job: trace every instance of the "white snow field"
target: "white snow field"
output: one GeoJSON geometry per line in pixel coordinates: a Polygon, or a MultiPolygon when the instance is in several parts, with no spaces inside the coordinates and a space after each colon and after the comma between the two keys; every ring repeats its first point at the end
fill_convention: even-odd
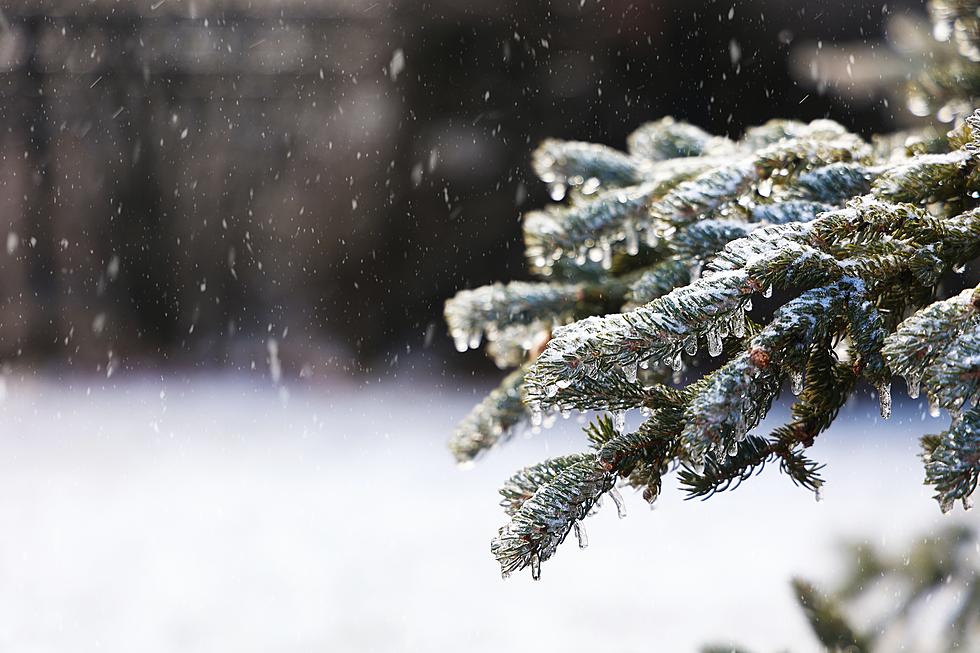
{"type": "Polygon", "coordinates": [[[834,579],[841,537],[864,538],[890,546],[955,520],[977,520],[976,512],[941,516],[922,479],[916,434],[940,429],[945,420],[922,419],[919,405],[901,408],[887,424],[875,418],[873,402],[848,409],[811,452],[826,464],[827,486],[820,504],[772,468],[736,490],[704,502],[686,502],[671,486],[652,513],[638,496],[626,492],[629,516],[619,521],[610,502],[587,525],[592,546],[581,552],[571,540],[544,567],[540,583],[521,573],[504,582],[489,552],[489,540],[505,519],[497,504],[496,486],[521,465],[585,447],[574,419],[532,438],[519,438],[466,472],[455,467],[444,446],[451,429],[486,389],[448,379],[356,383],[347,380],[281,389],[239,377],[202,374],[190,377],[93,379],[82,377],[9,379],[0,412],[0,650],[21,652],[130,652],[539,651],[693,651],[703,643],[732,641],[760,651],[817,651],[787,586],[795,572],[825,583],[834,579]]]}

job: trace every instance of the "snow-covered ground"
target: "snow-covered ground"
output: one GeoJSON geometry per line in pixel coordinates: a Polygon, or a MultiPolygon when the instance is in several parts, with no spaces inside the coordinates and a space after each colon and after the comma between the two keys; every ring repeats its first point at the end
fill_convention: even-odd
{"type": "Polygon", "coordinates": [[[686,502],[670,490],[652,513],[638,497],[626,495],[630,516],[618,521],[610,504],[587,524],[592,546],[581,552],[570,542],[544,565],[541,583],[523,573],[503,582],[489,551],[489,540],[504,518],[496,504],[498,483],[519,466],[584,446],[573,419],[533,438],[517,440],[470,471],[456,469],[443,445],[453,425],[478,397],[483,388],[424,378],[367,384],[348,382],[280,389],[230,376],[202,375],[188,378],[10,380],[0,416],[0,651],[425,651],[689,651],[706,642],[735,641],[762,650],[816,651],[786,583],[797,572],[819,581],[832,578],[841,537],[866,537],[889,546],[954,519],[977,519],[973,512],[944,519],[922,484],[915,434],[940,428],[939,420],[921,419],[919,408],[898,408],[891,422],[875,425],[872,405],[850,408],[812,452],[827,465],[828,486],[821,504],[772,470],[709,502],[686,502]]]}

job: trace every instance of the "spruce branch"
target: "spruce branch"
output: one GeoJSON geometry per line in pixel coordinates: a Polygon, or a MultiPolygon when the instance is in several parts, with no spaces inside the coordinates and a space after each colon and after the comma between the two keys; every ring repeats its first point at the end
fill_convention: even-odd
{"type": "Polygon", "coordinates": [[[823,595],[810,583],[801,579],[793,579],[792,585],[799,603],[817,639],[826,650],[831,651],[862,653],[870,653],[871,649],[870,642],[864,637],[860,636],[840,611],[836,603],[823,595]]]}
{"type": "Polygon", "coordinates": [[[484,400],[480,402],[458,426],[449,444],[450,449],[457,461],[463,463],[473,460],[484,452],[510,437],[518,426],[524,422],[528,416],[526,407],[520,396],[520,389],[524,379],[526,368],[522,367],[508,375],[484,400]]]}
{"type": "Polygon", "coordinates": [[[583,534],[580,521],[619,480],[641,490],[647,502],[658,498],[665,473],[680,462],[680,481],[690,497],[706,497],[734,487],[773,463],[796,484],[817,493],[822,485],[821,466],[804,455],[865,377],[877,390],[883,417],[891,413],[890,374],[905,375],[912,395],[921,381],[934,404],[948,409],[954,418],[948,433],[924,439],[927,477],[944,509],[960,498],[966,505],[976,486],[975,409],[980,388],[977,296],[973,291],[929,305],[950,273],[971,264],[980,254],[979,113],[945,135],[879,139],[872,146],[830,121],[774,121],[748,131],[739,141],[710,137],[699,129],[668,119],[646,125],[629,138],[630,154],[586,144],[548,141],[535,153],[535,169],[562,203],[525,215],[524,228],[529,262],[541,281],[499,284],[461,293],[447,304],[446,318],[458,343],[467,347],[485,336],[488,352],[500,365],[519,369],[463,422],[451,446],[460,460],[468,460],[507,438],[526,418],[536,427],[574,410],[611,411],[585,430],[595,451],[551,460],[522,470],[504,486],[504,506],[512,518],[494,540],[493,551],[505,574],[530,565],[534,576],[570,532],[583,534]],[[763,437],[753,433],[787,381],[796,396],[791,421],[763,437]],[[637,431],[625,432],[623,414],[637,408],[647,417],[637,431]],[[721,367],[694,379],[696,369],[721,356],[721,367]],[[766,309],[757,321],[746,317],[759,297],[766,309]]]}
{"type": "Polygon", "coordinates": [[[935,487],[936,497],[944,514],[952,510],[955,501],[961,500],[967,509],[971,504],[971,496],[976,489],[980,475],[980,410],[974,409],[959,417],[947,431],[937,436],[925,436],[922,441],[926,476],[926,483],[935,487]]]}

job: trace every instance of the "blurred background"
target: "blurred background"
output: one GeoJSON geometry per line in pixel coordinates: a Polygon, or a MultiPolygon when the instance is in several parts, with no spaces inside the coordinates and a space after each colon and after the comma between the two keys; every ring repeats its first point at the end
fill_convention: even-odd
{"type": "MultiPolygon", "coordinates": [[[[866,0],[7,0],[0,6],[0,643],[6,651],[693,650],[698,643],[734,639],[769,649],[813,650],[786,582],[792,572],[821,577],[841,536],[873,538],[880,545],[929,529],[940,519],[922,486],[915,435],[940,427],[921,423],[921,406],[902,407],[877,438],[844,426],[828,434],[814,454],[830,463],[828,500],[819,506],[774,473],[710,504],[684,504],[676,494],[653,514],[598,518],[589,552],[560,554],[533,586],[527,578],[502,583],[488,548],[503,515],[496,506],[496,487],[517,466],[582,447],[573,422],[532,440],[521,439],[468,474],[457,472],[444,448],[453,427],[499,376],[480,354],[456,355],[441,318],[442,302],[459,289],[525,276],[518,216],[542,204],[546,190],[530,174],[529,151],[547,135],[619,145],[638,124],[668,114],[724,135],[778,117],[829,117],[867,136],[904,125],[910,117],[891,89],[879,91],[849,66],[877,79],[887,24],[924,18],[924,2],[866,0]],[[843,62],[843,90],[822,84],[814,54],[830,46],[859,47],[865,58],[843,62]]],[[[849,406],[842,421],[874,423],[873,407],[849,406]]]]}
{"type": "Polygon", "coordinates": [[[791,66],[791,53],[817,44],[876,43],[893,17],[924,16],[923,2],[864,0],[847,2],[554,0],[550,2],[307,0],[8,0],[0,24],[0,221],[0,353],[5,361],[56,361],[85,372],[169,364],[246,367],[266,356],[266,340],[277,339],[285,375],[362,371],[406,348],[432,347],[439,361],[449,352],[440,304],[457,289],[524,275],[518,216],[544,200],[543,188],[528,174],[529,151],[547,135],[623,146],[625,136],[642,122],[668,114],[729,136],[773,117],[832,118],[863,134],[892,129],[907,110],[874,93],[855,100],[814,85],[804,65],[791,66]]]}

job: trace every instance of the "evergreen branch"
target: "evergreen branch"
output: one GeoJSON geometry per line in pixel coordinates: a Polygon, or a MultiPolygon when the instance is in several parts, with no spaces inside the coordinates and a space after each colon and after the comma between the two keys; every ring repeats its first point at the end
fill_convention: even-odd
{"type": "Polygon", "coordinates": [[[971,496],[977,487],[980,476],[980,412],[976,409],[966,413],[952,424],[949,430],[938,436],[925,436],[922,440],[923,452],[922,457],[925,464],[926,476],[925,483],[935,486],[936,492],[935,497],[944,513],[951,511],[956,500],[961,500],[966,508],[971,507],[971,496]]]}
{"type": "Polygon", "coordinates": [[[855,196],[862,195],[870,191],[872,182],[878,173],[875,169],[859,163],[837,162],[801,173],[793,183],[790,191],[793,195],[816,203],[837,204],[855,196]]]}
{"type": "Polygon", "coordinates": [[[553,481],[558,474],[576,464],[590,461],[595,457],[590,453],[581,453],[549,459],[535,465],[526,467],[520,470],[504,483],[499,492],[503,498],[500,504],[508,515],[513,516],[530,497],[542,486],[553,481]]]}
{"type": "Polygon", "coordinates": [[[980,328],[980,290],[967,289],[953,298],[933,303],[902,322],[895,331],[885,339],[882,353],[893,373],[903,376],[909,384],[910,395],[917,396],[920,383],[928,370],[947,354],[955,336],[966,331],[980,328]]]}
{"type": "Polygon", "coordinates": [[[871,649],[871,642],[858,634],[843,615],[836,602],[818,592],[814,586],[799,578],[792,580],[793,589],[814,634],[822,646],[829,651],[847,651],[855,653],[869,653],[871,649]]]}
{"type": "Polygon", "coordinates": [[[724,365],[712,378],[707,388],[693,400],[687,411],[681,438],[686,445],[689,458],[696,471],[700,472],[705,456],[710,452],[717,460],[726,456],[767,413],[778,392],[784,374],[792,370],[801,375],[806,364],[811,345],[827,338],[841,315],[850,296],[862,290],[862,284],[858,280],[847,279],[830,286],[810,290],[786,304],[774,314],[772,321],[751,342],[749,351],[743,352],[724,365]]]}
{"type": "Polygon", "coordinates": [[[690,266],[680,257],[671,257],[652,266],[631,283],[626,296],[625,310],[631,310],[669,293],[676,288],[689,284],[691,278],[690,266]]]}
{"type": "Polygon", "coordinates": [[[532,496],[524,501],[514,513],[510,522],[499,530],[491,545],[491,551],[500,564],[502,573],[505,577],[516,570],[531,567],[533,578],[540,578],[540,564],[552,556],[576,523],[587,515],[602,495],[613,489],[616,476],[602,469],[592,457],[572,463],[565,467],[550,480],[539,486],[532,496]]]}
{"type": "Polygon", "coordinates": [[[536,175],[546,184],[559,184],[563,186],[580,186],[591,182],[594,190],[599,187],[618,187],[632,185],[641,182],[642,174],[640,162],[609,147],[588,143],[548,139],[541,144],[532,156],[532,167],[536,175]]]}
{"type": "Polygon", "coordinates": [[[872,193],[880,198],[893,202],[905,202],[918,203],[953,198],[966,192],[971,174],[974,170],[974,160],[970,153],[965,150],[956,150],[948,153],[919,155],[901,164],[893,166],[876,179],[872,188],[872,193]]]}
{"type": "Polygon", "coordinates": [[[525,350],[529,350],[533,345],[532,339],[543,330],[570,320],[574,317],[578,304],[586,299],[586,287],[578,284],[557,284],[525,282],[512,282],[508,284],[497,283],[471,290],[462,290],[445,304],[445,318],[458,351],[480,347],[484,333],[490,341],[497,340],[504,333],[513,334],[506,331],[507,327],[518,326],[529,327],[520,331],[530,339],[522,344],[525,350]]]}
{"type": "Polygon", "coordinates": [[[602,264],[606,269],[611,268],[613,243],[625,242],[625,250],[633,256],[639,251],[640,239],[637,223],[646,216],[647,207],[651,199],[662,192],[663,184],[646,184],[601,192],[589,201],[569,206],[528,213],[524,219],[524,236],[527,256],[538,269],[546,270],[563,257],[577,260],[581,264],[588,260],[602,264]]]}
{"type": "MultiPolygon", "coordinates": [[[[627,147],[630,155],[651,161],[657,161],[682,157],[692,157],[704,154],[709,145],[720,140],[734,150],[734,145],[724,139],[717,139],[701,129],[687,123],[677,121],[668,116],[656,121],[646,123],[627,137],[627,147]]],[[[719,145],[715,143],[715,150],[720,149],[719,145]]]]}
{"type": "MultiPolygon", "coordinates": [[[[654,358],[674,359],[679,356],[686,339],[702,335],[710,330],[715,333],[721,320],[729,320],[735,311],[743,307],[748,294],[759,288],[744,271],[730,271],[696,281],[629,313],[589,318],[555,330],[551,341],[534,363],[524,384],[528,402],[544,405],[553,404],[554,386],[572,386],[600,370],[634,368],[638,363],[654,358]]],[[[721,353],[719,340],[717,353],[721,353]]]]}
{"type": "MultiPolygon", "coordinates": [[[[817,218],[818,214],[834,209],[832,205],[822,201],[800,200],[789,199],[775,203],[767,204],[759,204],[750,208],[749,215],[752,222],[771,224],[783,224],[797,222],[809,222],[817,218]]],[[[830,166],[818,170],[828,170],[830,166]]]]}
{"type": "Polygon", "coordinates": [[[730,454],[719,457],[709,454],[704,459],[704,467],[696,471],[684,468],[678,474],[682,486],[687,493],[686,499],[698,498],[706,499],[717,493],[737,488],[743,481],[761,472],[767,462],[775,458],[774,444],[764,438],[749,435],[730,454]]]}
{"type": "Polygon", "coordinates": [[[729,242],[745,237],[755,229],[758,225],[727,219],[707,219],[692,224],[678,232],[672,243],[674,250],[679,258],[690,261],[703,260],[723,249],[729,242]]]}
{"type": "Polygon", "coordinates": [[[941,358],[926,371],[924,382],[934,404],[955,412],[978,405],[980,394],[980,322],[971,329],[966,330],[954,339],[941,358]]]}
{"type": "Polygon", "coordinates": [[[520,395],[520,389],[524,379],[526,368],[521,368],[511,373],[482,401],[459,424],[448,446],[458,462],[463,463],[474,459],[484,452],[509,438],[517,426],[524,422],[528,414],[520,395]]]}

